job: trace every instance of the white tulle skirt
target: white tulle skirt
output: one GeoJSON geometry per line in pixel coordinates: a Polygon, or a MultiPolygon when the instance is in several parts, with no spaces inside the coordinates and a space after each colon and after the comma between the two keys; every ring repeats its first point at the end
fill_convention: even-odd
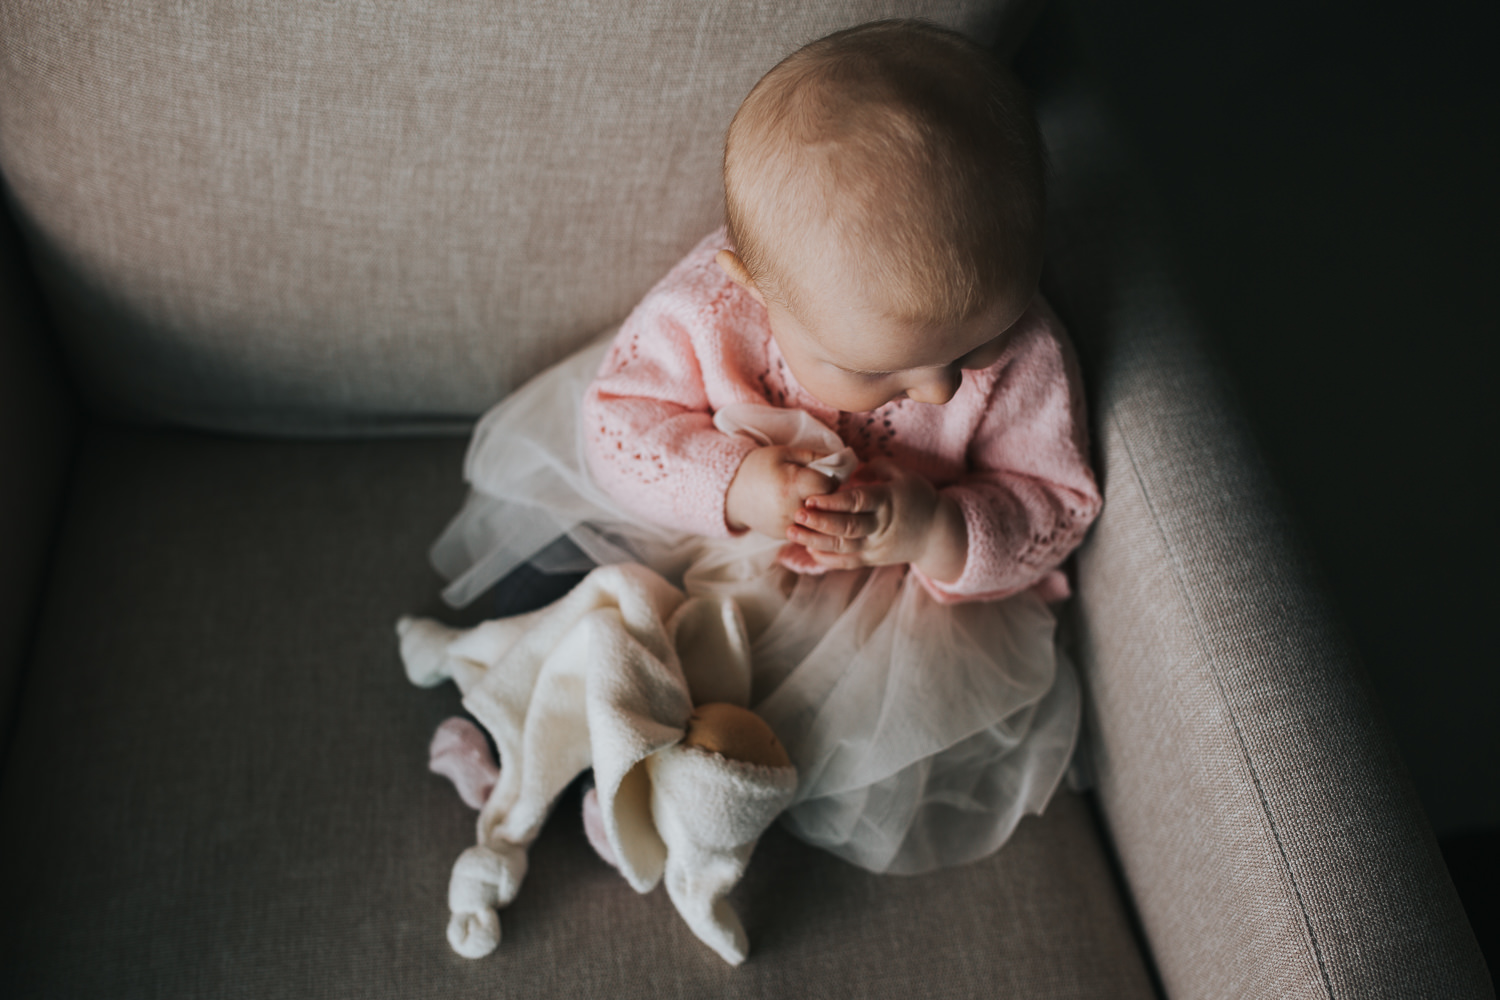
{"type": "Polygon", "coordinates": [[[455,607],[467,604],[524,561],[548,572],[582,571],[599,564],[627,561],[644,563],[691,594],[729,594],[742,610],[753,645],[753,708],[773,727],[799,771],[799,790],[783,821],[797,837],[875,872],[914,873],[977,859],[999,848],[1025,813],[1040,813],[1069,766],[1079,728],[1079,688],[1074,672],[1057,651],[1054,617],[1040,598],[1028,591],[997,602],[940,604],[902,566],[799,577],[775,561],[781,543],[756,535],[712,540],[643,523],[618,508],[587,476],[578,418],[583,395],[609,345],[607,336],[528,383],[487,414],[477,427],[465,462],[471,497],[432,549],[433,563],[451,583],[443,595],[455,607]]]}

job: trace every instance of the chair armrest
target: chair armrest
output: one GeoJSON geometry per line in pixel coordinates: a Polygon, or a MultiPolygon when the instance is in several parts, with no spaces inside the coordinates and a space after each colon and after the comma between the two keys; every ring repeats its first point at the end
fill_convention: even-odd
{"type": "Polygon", "coordinates": [[[39,600],[45,565],[58,516],[65,474],[74,449],[77,423],[75,407],[53,357],[41,300],[12,218],[0,204],[0,754],[6,744],[18,684],[39,600]]]}
{"type": "Polygon", "coordinates": [[[1194,328],[1113,148],[1099,113],[1084,98],[1063,92],[1043,115],[1056,162],[1054,231],[1046,290],[1079,338],[1094,398],[1095,450],[1106,498],[1103,514],[1080,554],[1075,636],[1086,686],[1099,801],[1166,992],[1170,997],[1493,997],[1489,976],[1426,819],[1356,657],[1332,618],[1244,425],[1194,328]]]}

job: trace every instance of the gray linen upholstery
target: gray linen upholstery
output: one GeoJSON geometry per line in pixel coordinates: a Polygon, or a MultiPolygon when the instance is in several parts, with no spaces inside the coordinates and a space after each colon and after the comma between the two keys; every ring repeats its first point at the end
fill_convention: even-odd
{"type": "Polygon", "coordinates": [[[921,15],[991,39],[1012,5],[1000,0],[838,0],[826,3],[650,0],[621,4],[520,0],[312,3],[296,0],[235,4],[13,0],[0,6],[0,168],[14,187],[82,387],[94,403],[115,414],[223,429],[306,432],[460,424],[625,315],[651,284],[722,217],[718,170],[723,130],[753,81],[793,47],[837,28],[884,16],[921,15]]]}
{"type": "Polygon", "coordinates": [[[0,748],[4,745],[24,653],[39,602],[40,586],[59,509],[64,475],[72,448],[74,427],[72,402],[55,367],[42,306],[10,217],[0,205],[0,748]]]}
{"type": "MultiPolygon", "coordinates": [[[[410,688],[400,671],[390,626],[399,612],[439,612],[423,553],[461,498],[459,439],[278,444],[95,425],[76,466],[0,797],[0,997],[1149,996],[1149,982],[1097,832],[1081,799],[1066,794],[987,862],[918,879],[873,878],[772,832],[736,896],[756,947],[748,966],[730,971],[691,937],[661,893],[638,898],[582,842],[575,790],[544,833],[498,953],[477,963],[453,956],[442,936],[449,864],[472,839],[472,816],[424,765],[427,740],[457,696],[410,688]]],[[[511,1],[198,4],[12,0],[0,6],[0,154],[72,360],[94,403],[113,413],[213,427],[314,434],[452,427],[619,315],[719,214],[714,182],[719,134],[738,96],[775,57],[808,36],[884,13],[924,13],[984,36],[1025,3],[645,3],[603,6],[511,1]]],[[[1102,809],[1165,988],[1175,997],[1494,996],[1412,791],[1343,641],[1332,628],[1252,453],[1112,167],[1120,161],[1090,105],[1064,86],[1043,110],[1058,169],[1048,294],[1079,337],[1092,390],[1107,508],[1080,558],[1074,633],[1088,690],[1102,809]]],[[[8,316],[0,353],[0,556],[0,658],[21,640],[46,508],[67,450],[66,413],[32,376],[26,310],[8,316]]],[[[0,282],[23,272],[0,258],[0,282]]]]}
{"type": "Polygon", "coordinates": [[[1056,219],[1047,285],[1081,343],[1095,401],[1095,453],[1107,499],[1103,514],[1080,553],[1076,617],[1103,811],[1166,991],[1174,998],[1489,997],[1494,990],[1421,808],[1346,639],[1334,627],[1243,426],[1159,258],[1133,192],[1109,166],[1122,162],[1090,102],[1064,88],[1043,112],[1059,171],[1053,190],[1056,219]]]}
{"type": "Polygon", "coordinates": [[[661,892],[639,897],[585,845],[574,790],[542,833],[521,898],[502,914],[505,937],[495,955],[475,962],[452,955],[444,937],[448,868],[473,836],[473,817],[447,783],[425,771],[426,745],[438,721],[458,708],[452,689],[416,690],[405,681],[391,627],[398,612],[432,609],[438,582],[424,566],[424,548],[460,499],[461,441],[257,443],[195,435],[99,429],[86,437],[17,739],[0,788],[0,996],[21,997],[409,998],[514,997],[1150,997],[1149,983],[1092,819],[1082,799],[1065,794],[992,859],[919,878],[874,877],[772,831],[735,896],[754,943],[749,963],[732,970],[693,938],[661,892]]]}

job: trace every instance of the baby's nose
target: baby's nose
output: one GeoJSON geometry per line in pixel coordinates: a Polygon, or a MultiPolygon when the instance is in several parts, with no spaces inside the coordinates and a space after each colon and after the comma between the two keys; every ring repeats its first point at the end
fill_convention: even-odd
{"type": "Polygon", "coordinates": [[[906,396],[914,401],[939,405],[945,404],[954,397],[961,383],[962,371],[956,364],[939,369],[925,371],[917,382],[907,389],[906,396]]]}

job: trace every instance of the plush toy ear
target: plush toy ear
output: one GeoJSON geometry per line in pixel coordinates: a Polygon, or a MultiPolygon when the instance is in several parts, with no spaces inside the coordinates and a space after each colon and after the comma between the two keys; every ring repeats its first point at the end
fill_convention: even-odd
{"type": "Polygon", "coordinates": [[[751,690],[750,643],[743,617],[737,604],[727,597],[695,597],[686,601],[676,610],[667,624],[694,705],[721,703],[743,706],[749,705],[751,690]]]}
{"type": "Polygon", "coordinates": [[[588,735],[603,826],[622,873],[637,892],[648,892],[661,880],[667,849],[656,829],[651,810],[651,782],[642,762],[658,751],[681,741],[692,707],[688,687],[677,662],[666,621],[680,604],[680,591],[676,602],[658,601],[650,607],[636,607],[654,586],[671,589],[658,577],[640,568],[626,566],[597,569],[592,577],[614,574],[620,610],[602,609],[597,616],[600,641],[593,650],[598,664],[589,672],[586,692],[588,735]]]}
{"type": "MultiPolygon", "coordinates": [[[[745,929],[726,898],[745,870],[759,836],[795,796],[797,773],[791,765],[769,766],[732,759],[723,754],[683,743],[665,749],[645,761],[651,779],[652,814],[667,849],[665,884],[672,902],[695,935],[731,964],[741,964],[749,953],[745,929]]],[[[771,757],[785,759],[773,751],[771,757]]]]}
{"type": "Polygon", "coordinates": [[[636,892],[650,892],[662,878],[667,860],[667,848],[656,828],[651,811],[651,782],[645,762],[641,759],[620,776],[612,791],[601,783],[597,788],[605,835],[613,851],[618,869],[636,892]]]}

